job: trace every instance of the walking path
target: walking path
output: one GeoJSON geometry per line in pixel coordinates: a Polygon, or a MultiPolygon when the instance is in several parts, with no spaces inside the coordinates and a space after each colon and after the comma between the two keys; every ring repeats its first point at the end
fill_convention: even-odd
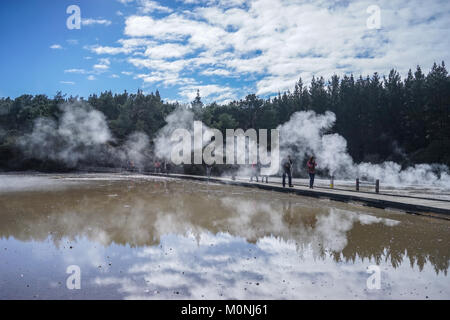
{"type": "Polygon", "coordinates": [[[257,182],[250,182],[249,179],[237,178],[235,180],[225,177],[212,177],[209,179],[204,176],[200,176],[180,174],[161,174],[149,173],[149,175],[160,176],[167,176],[175,178],[214,182],[219,183],[249,187],[281,192],[294,193],[302,196],[327,198],[332,200],[346,202],[360,202],[368,206],[385,209],[392,209],[401,210],[410,213],[430,216],[447,219],[450,219],[450,201],[446,200],[430,199],[397,195],[380,194],[347,190],[318,187],[310,190],[308,186],[296,185],[292,188],[283,188],[280,181],[278,184],[271,179],[269,183],[257,182]]]}

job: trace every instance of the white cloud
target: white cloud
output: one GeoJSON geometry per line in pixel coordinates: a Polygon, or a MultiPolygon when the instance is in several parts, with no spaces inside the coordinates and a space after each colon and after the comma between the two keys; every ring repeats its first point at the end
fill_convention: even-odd
{"type": "Polygon", "coordinates": [[[99,61],[99,63],[94,65],[93,68],[95,70],[99,72],[102,72],[108,70],[110,65],[110,60],[107,58],[100,58],[99,61]]]}
{"type": "Polygon", "coordinates": [[[110,67],[111,62],[109,58],[99,58],[97,64],[94,64],[91,70],[82,69],[80,68],[76,68],[68,69],[64,70],[64,73],[80,74],[85,75],[90,75],[86,78],[89,80],[96,80],[95,76],[93,75],[98,75],[103,73],[107,71],[110,67]]]}
{"type": "Polygon", "coordinates": [[[236,91],[230,87],[217,85],[191,85],[182,87],[180,95],[186,97],[189,101],[193,101],[196,96],[198,89],[200,92],[201,97],[210,100],[214,100],[220,103],[226,100],[228,101],[236,98],[234,91],[236,91]]]}
{"type": "Polygon", "coordinates": [[[181,60],[169,61],[161,59],[147,59],[135,58],[131,58],[127,60],[136,67],[141,68],[146,68],[156,70],[168,71],[175,72],[179,72],[184,69],[187,65],[189,61],[181,60]]]}
{"type": "Polygon", "coordinates": [[[230,76],[231,74],[231,72],[227,70],[223,69],[217,69],[209,68],[211,69],[207,69],[201,72],[201,74],[209,76],[215,76],[213,75],[222,76],[230,76]]]}
{"type": "Polygon", "coordinates": [[[170,43],[166,43],[158,46],[150,47],[145,51],[145,55],[155,59],[175,58],[179,58],[182,57],[191,52],[191,49],[187,46],[185,46],[177,44],[170,43]]]}
{"type": "Polygon", "coordinates": [[[71,81],[60,81],[61,84],[71,85],[75,85],[75,82],[71,81]]]}
{"type": "Polygon", "coordinates": [[[176,72],[167,71],[165,72],[153,72],[149,74],[139,74],[135,76],[135,79],[142,79],[146,83],[162,83],[166,86],[181,85],[195,84],[195,80],[192,78],[188,78],[182,77],[176,72]]]}
{"type": "Polygon", "coordinates": [[[68,69],[64,70],[65,73],[69,73],[84,74],[89,73],[84,69],[78,69],[74,68],[72,69],[68,69]]]}
{"type": "Polygon", "coordinates": [[[63,49],[61,45],[57,44],[54,44],[50,46],[51,49],[58,50],[63,49]]]}
{"type": "Polygon", "coordinates": [[[176,0],[176,1],[185,3],[186,4],[198,4],[202,2],[202,0],[176,0]]]}
{"type": "Polygon", "coordinates": [[[156,11],[168,13],[173,12],[173,9],[170,8],[165,6],[162,6],[159,2],[151,0],[119,0],[117,1],[125,5],[132,3],[136,3],[136,5],[141,13],[146,14],[156,11]]]}
{"type": "Polygon", "coordinates": [[[216,46],[221,44],[220,38],[225,36],[226,32],[221,28],[199,21],[193,20],[178,14],[173,14],[169,16],[161,19],[154,19],[148,16],[131,16],[126,19],[125,35],[137,37],[148,36],[165,41],[170,40],[180,40],[185,38],[189,38],[189,44],[196,47],[206,46],[204,47],[216,46]]]}
{"type": "Polygon", "coordinates": [[[127,39],[120,39],[117,41],[121,46],[114,47],[110,46],[103,46],[97,45],[91,46],[87,46],[84,48],[99,55],[109,55],[128,54],[135,53],[139,51],[143,54],[146,48],[150,46],[156,45],[157,42],[142,38],[129,38],[127,39]]]}
{"type": "Polygon", "coordinates": [[[139,0],[138,2],[140,11],[145,14],[150,13],[156,11],[168,13],[172,12],[174,11],[170,8],[160,5],[158,2],[149,0],[139,0]]]}
{"type": "Polygon", "coordinates": [[[121,39],[116,42],[121,43],[122,47],[128,50],[136,52],[136,51],[140,51],[144,52],[144,51],[148,46],[152,46],[156,45],[156,42],[143,38],[131,38],[127,39],[121,39]]]}
{"type": "Polygon", "coordinates": [[[107,58],[100,58],[99,61],[100,63],[106,65],[110,65],[110,60],[107,58]]]}
{"type": "Polygon", "coordinates": [[[87,18],[81,20],[82,25],[86,26],[97,25],[103,25],[107,26],[111,25],[112,22],[108,20],[104,19],[97,19],[87,18]]]}
{"type": "Polygon", "coordinates": [[[92,46],[86,48],[99,55],[106,54],[111,55],[124,54],[131,53],[133,50],[131,48],[121,47],[100,46],[92,46]]]}
{"type": "Polygon", "coordinates": [[[102,71],[109,69],[109,66],[104,64],[97,64],[93,66],[94,69],[99,70],[104,70],[102,71]]]}
{"type": "MultiPolygon", "coordinates": [[[[366,22],[370,15],[365,10],[374,3],[370,0],[361,0],[346,2],[327,1],[245,0],[183,0],[184,4],[194,5],[192,10],[184,10],[183,6],[173,13],[163,9],[159,11],[170,15],[143,15],[157,10],[159,3],[154,1],[134,1],[137,9],[136,14],[126,18],[124,33],[130,39],[120,39],[118,47],[97,46],[90,49],[98,54],[126,54],[128,62],[140,69],[145,68],[150,71],[139,75],[147,83],[161,81],[166,84],[177,84],[176,79],[195,79],[195,74],[218,77],[255,77],[254,88],[259,95],[271,94],[291,88],[300,75],[307,83],[314,75],[328,77],[335,73],[371,74],[376,71],[385,75],[391,68],[396,68],[403,74],[417,65],[424,67],[431,66],[434,61],[449,60],[450,38],[446,35],[450,25],[448,17],[450,10],[450,1],[438,0],[426,3],[418,0],[393,2],[388,0],[380,0],[377,4],[381,9],[381,30],[368,30],[366,22]],[[189,73],[189,78],[182,75],[189,73]]],[[[181,88],[180,94],[186,97],[186,92],[181,88]]],[[[127,5],[133,1],[123,0],[127,5]]]]}

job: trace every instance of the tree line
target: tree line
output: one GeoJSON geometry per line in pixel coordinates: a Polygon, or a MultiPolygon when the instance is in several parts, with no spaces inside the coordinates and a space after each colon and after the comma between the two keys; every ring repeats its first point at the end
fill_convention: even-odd
{"type": "MultiPolygon", "coordinates": [[[[108,125],[118,144],[122,143],[128,135],[136,131],[145,132],[151,140],[166,123],[165,118],[178,107],[191,108],[197,120],[203,121],[206,125],[224,131],[228,128],[257,129],[271,129],[288,121],[294,112],[312,110],[319,114],[329,111],[336,113],[336,122],[330,132],[342,135],[348,141],[348,152],[357,163],[363,161],[378,163],[391,160],[406,166],[418,163],[442,163],[450,166],[450,80],[444,62],[434,65],[426,75],[419,66],[414,71],[410,70],[404,80],[394,68],[384,77],[375,72],[372,76],[334,75],[326,81],[323,77],[314,77],[308,86],[299,78],[292,91],[280,92],[276,97],[263,99],[254,94],[249,94],[245,98],[222,105],[215,103],[203,104],[200,93],[190,105],[164,102],[158,91],[147,95],[142,92],[114,94],[108,90],[99,95],[93,94],[86,98],[66,96],[59,91],[52,99],[45,95],[23,95],[16,98],[0,98],[0,170],[49,169],[45,162],[34,159],[24,159],[17,145],[17,139],[32,130],[34,122],[39,116],[58,120],[62,113],[58,106],[64,102],[85,101],[105,115],[108,125]]],[[[60,168],[59,164],[53,164],[52,168],[60,168]]]]}

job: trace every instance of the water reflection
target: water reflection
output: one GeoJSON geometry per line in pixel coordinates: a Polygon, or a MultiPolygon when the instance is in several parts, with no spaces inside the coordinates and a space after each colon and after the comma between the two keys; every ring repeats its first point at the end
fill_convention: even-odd
{"type": "MultiPolygon", "coordinates": [[[[407,295],[412,298],[422,283],[428,283],[429,289],[436,297],[448,297],[449,231],[450,224],[446,221],[420,217],[351,205],[236,187],[191,182],[167,180],[130,179],[123,181],[98,181],[57,190],[0,194],[0,234],[2,246],[11,246],[21,251],[26,243],[32,243],[39,255],[46,251],[50,257],[61,257],[60,265],[77,264],[85,265],[90,290],[85,290],[83,296],[104,296],[132,298],[290,298],[383,297],[407,295]],[[386,277],[382,290],[369,293],[365,285],[368,275],[364,270],[370,263],[385,267],[386,277]]],[[[2,278],[12,269],[1,264],[2,278]]],[[[25,252],[18,260],[35,259],[25,252]]],[[[56,297],[63,297],[65,293],[61,291],[52,291],[56,297]]],[[[40,270],[45,274],[45,268],[52,270],[47,261],[40,270]]],[[[12,259],[12,255],[2,252],[5,258],[12,259]]]]}
{"type": "Polygon", "coordinates": [[[220,233],[215,235],[207,234],[182,236],[176,235],[164,236],[162,240],[163,246],[144,249],[137,254],[141,260],[132,265],[126,277],[102,276],[95,277],[94,283],[106,288],[116,287],[130,299],[152,298],[156,299],[185,298],[204,299],[305,299],[328,298],[383,298],[407,296],[413,298],[422,282],[433,284],[428,291],[421,291],[420,298],[425,298],[425,294],[435,297],[448,295],[448,281],[441,275],[437,283],[429,264],[426,264],[426,272],[422,275],[424,279],[418,280],[417,274],[408,267],[401,267],[399,273],[385,266],[382,290],[371,292],[365,289],[368,275],[365,271],[366,266],[359,258],[350,264],[337,265],[330,259],[314,259],[311,250],[305,249],[300,256],[295,242],[273,237],[263,237],[254,245],[241,238],[220,233]]]}

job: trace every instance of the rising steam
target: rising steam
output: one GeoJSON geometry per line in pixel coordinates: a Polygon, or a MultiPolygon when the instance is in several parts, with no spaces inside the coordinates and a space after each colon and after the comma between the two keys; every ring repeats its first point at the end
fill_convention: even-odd
{"type": "MultiPolygon", "coordinates": [[[[326,134],[332,128],[336,120],[335,114],[328,111],[324,115],[319,115],[312,111],[301,111],[293,114],[288,122],[277,127],[280,133],[280,154],[283,159],[291,154],[295,162],[296,174],[305,170],[303,164],[307,157],[314,155],[322,174],[331,175],[341,179],[351,179],[360,178],[371,180],[380,179],[384,185],[419,185],[436,186],[450,190],[450,177],[448,167],[444,165],[434,164],[419,164],[402,170],[401,165],[393,162],[385,162],[381,164],[363,163],[356,164],[347,151],[347,140],[339,134],[326,134]]],[[[194,114],[189,110],[183,108],[175,111],[166,118],[167,125],[160,130],[155,141],[155,154],[159,157],[169,160],[173,143],[170,139],[172,132],[178,128],[182,128],[192,132],[194,114]]],[[[251,169],[247,166],[241,166],[237,175],[251,175],[251,169]]]]}
{"type": "MultiPolygon", "coordinates": [[[[19,139],[18,144],[27,157],[45,160],[52,160],[61,162],[74,169],[81,164],[122,167],[131,163],[133,167],[142,169],[152,160],[149,139],[146,134],[138,132],[132,134],[121,146],[117,147],[109,128],[104,114],[84,102],[61,104],[62,115],[58,121],[47,118],[40,118],[35,121],[33,131],[19,139]]],[[[402,170],[401,165],[393,162],[385,162],[381,164],[363,163],[356,164],[347,151],[347,140],[338,134],[328,134],[336,119],[335,113],[329,112],[319,115],[312,111],[293,113],[288,122],[277,127],[280,133],[280,155],[284,158],[289,154],[294,158],[296,169],[295,175],[305,170],[303,166],[305,159],[311,155],[315,156],[321,173],[343,179],[365,178],[369,180],[380,179],[384,185],[433,185],[450,190],[450,178],[448,166],[433,164],[419,164],[402,170]]],[[[185,129],[193,133],[194,113],[185,108],[179,108],[165,118],[167,124],[158,132],[154,141],[154,156],[170,161],[174,141],[171,141],[171,134],[177,129],[185,129]]],[[[203,123],[203,145],[207,144],[207,133],[211,130],[203,123]]]]}
{"type": "Polygon", "coordinates": [[[450,178],[448,166],[436,164],[419,164],[402,170],[401,165],[393,162],[385,162],[381,164],[363,163],[356,164],[347,151],[347,140],[338,134],[326,134],[332,127],[336,119],[335,113],[329,112],[319,115],[312,111],[294,113],[288,122],[278,127],[280,133],[281,155],[286,157],[289,153],[296,161],[296,170],[306,170],[301,167],[306,157],[314,155],[318,164],[319,169],[329,175],[333,175],[338,178],[345,179],[365,178],[369,180],[380,179],[383,184],[394,185],[432,185],[450,189],[450,178]]]}
{"type": "Polygon", "coordinates": [[[34,123],[33,131],[19,139],[18,145],[27,157],[43,160],[51,160],[61,162],[71,168],[77,168],[80,164],[122,167],[131,163],[138,168],[142,168],[148,156],[149,148],[149,137],[143,133],[137,132],[129,136],[126,142],[120,147],[112,147],[115,140],[110,131],[104,114],[84,102],[78,102],[62,104],[59,108],[63,114],[58,121],[48,118],[38,118],[34,123]]]}

